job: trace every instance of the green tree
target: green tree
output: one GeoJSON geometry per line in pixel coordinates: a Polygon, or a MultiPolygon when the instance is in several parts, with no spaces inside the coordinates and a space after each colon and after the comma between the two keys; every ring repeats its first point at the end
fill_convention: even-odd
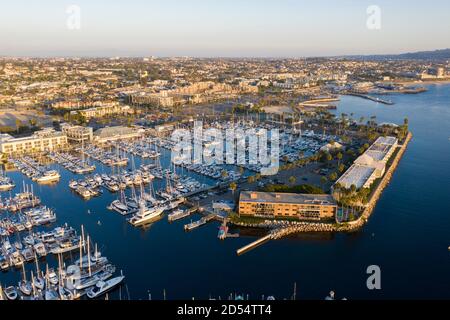
{"type": "Polygon", "coordinates": [[[17,133],[19,133],[20,128],[22,125],[22,123],[20,119],[15,119],[15,124],[17,133]]]}
{"type": "Polygon", "coordinates": [[[291,176],[289,179],[289,183],[292,185],[294,185],[295,184],[297,180],[295,176],[291,176]]]}
{"type": "Polygon", "coordinates": [[[331,181],[336,181],[338,176],[337,175],[334,171],[333,173],[331,173],[329,177],[331,181]]]}
{"type": "Polygon", "coordinates": [[[323,176],[322,178],[321,176],[321,183],[323,189],[324,187],[328,181],[327,177],[323,176]]]}
{"type": "Polygon", "coordinates": [[[233,196],[234,194],[237,189],[237,184],[235,182],[231,182],[233,183],[230,183],[230,189],[232,190],[233,196]]]}
{"type": "Polygon", "coordinates": [[[338,164],[340,165],[343,158],[343,154],[340,152],[336,155],[337,161],[338,159],[338,164]]]}

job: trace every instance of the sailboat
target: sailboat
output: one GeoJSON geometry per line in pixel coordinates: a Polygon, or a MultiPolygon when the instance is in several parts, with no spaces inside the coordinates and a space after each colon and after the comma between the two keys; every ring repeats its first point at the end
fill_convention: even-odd
{"type": "Polygon", "coordinates": [[[0,191],[8,191],[12,190],[15,186],[15,185],[10,178],[5,175],[4,174],[3,170],[0,166],[0,191]]]}
{"type": "Polygon", "coordinates": [[[44,280],[40,275],[39,262],[36,253],[33,255],[35,256],[36,268],[36,277],[33,277],[32,282],[33,286],[40,290],[43,290],[45,286],[45,282],[44,280]]]}
{"type": "Polygon", "coordinates": [[[27,296],[31,295],[33,289],[31,283],[27,281],[26,276],[25,269],[24,265],[22,265],[23,273],[23,279],[20,281],[18,286],[20,291],[25,295],[27,296]]]}
{"type": "Polygon", "coordinates": [[[81,269],[82,268],[87,268],[92,264],[103,264],[103,265],[108,263],[108,259],[107,258],[102,256],[101,252],[98,251],[98,248],[96,243],[95,245],[95,249],[94,254],[91,254],[90,249],[90,243],[88,243],[88,247],[87,254],[83,256],[80,255],[80,258],[75,261],[75,265],[79,265],[81,269]]]}
{"type": "Polygon", "coordinates": [[[18,294],[17,290],[14,286],[10,286],[6,288],[5,287],[4,293],[8,299],[9,300],[16,300],[18,298],[18,294]]]}
{"type": "MultiPolygon", "coordinates": [[[[47,264],[47,268],[45,280],[46,284],[45,289],[46,287],[44,294],[45,300],[59,300],[59,296],[53,286],[54,284],[54,279],[51,283],[50,280],[49,275],[50,275],[48,267],[48,265],[47,264]]],[[[53,274],[52,273],[52,278],[53,278],[53,274]]],[[[54,274],[55,277],[57,275],[55,274],[54,274]]]]}

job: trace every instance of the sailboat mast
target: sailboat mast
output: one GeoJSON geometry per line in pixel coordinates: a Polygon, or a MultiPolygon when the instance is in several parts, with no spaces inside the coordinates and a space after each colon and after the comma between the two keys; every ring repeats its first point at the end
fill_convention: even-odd
{"type": "Polygon", "coordinates": [[[88,264],[89,276],[93,275],[91,273],[91,268],[90,253],[90,238],[88,234],[87,238],[87,242],[88,252],[87,251],[88,259],[88,264]]]}

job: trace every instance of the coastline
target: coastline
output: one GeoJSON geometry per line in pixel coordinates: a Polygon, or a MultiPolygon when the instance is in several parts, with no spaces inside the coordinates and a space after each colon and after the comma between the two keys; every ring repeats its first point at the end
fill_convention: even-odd
{"type": "Polygon", "coordinates": [[[410,131],[404,142],[400,147],[391,165],[383,177],[381,181],[372,194],[366,207],[359,218],[354,221],[342,224],[299,222],[276,221],[278,220],[268,221],[268,220],[263,223],[257,224],[233,223],[237,227],[268,229],[270,230],[271,239],[279,239],[289,235],[301,233],[314,233],[347,232],[355,232],[361,229],[369,220],[383,191],[389,184],[413,136],[410,131]]]}
{"type": "Polygon", "coordinates": [[[397,84],[406,85],[426,85],[431,84],[429,85],[440,84],[450,84],[450,79],[445,79],[441,80],[430,80],[412,81],[393,81],[397,84]]]}

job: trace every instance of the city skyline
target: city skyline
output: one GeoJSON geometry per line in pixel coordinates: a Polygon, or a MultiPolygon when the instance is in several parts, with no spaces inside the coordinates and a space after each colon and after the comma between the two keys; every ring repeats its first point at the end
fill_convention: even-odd
{"type": "Polygon", "coordinates": [[[0,56],[77,56],[125,56],[129,57],[152,56],[233,57],[291,57],[390,54],[439,49],[450,47],[450,31],[449,22],[444,18],[450,7],[450,3],[443,1],[435,1],[433,7],[425,3],[400,1],[393,3],[386,1],[361,1],[357,4],[347,1],[323,1],[313,4],[302,1],[278,1],[274,3],[248,1],[243,4],[233,1],[209,3],[203,0],[192,1],[188,4],[180,1],[128,1],[127,6],[123,6],[123,1],[99,1],[92,3],[85,1],[55,1],[47,0],[32,4],[21,1],[5,4],[0,15],[0,56]],[[380,9],[379,28],[371,29],[366,25],[374,14],[368,8],[375,5],[380,9]],[[68,24],[74,23],[73,17],[78,13],[70,9],[74,4],[79,10],[79,25],[69,29],[68,24]]]}

